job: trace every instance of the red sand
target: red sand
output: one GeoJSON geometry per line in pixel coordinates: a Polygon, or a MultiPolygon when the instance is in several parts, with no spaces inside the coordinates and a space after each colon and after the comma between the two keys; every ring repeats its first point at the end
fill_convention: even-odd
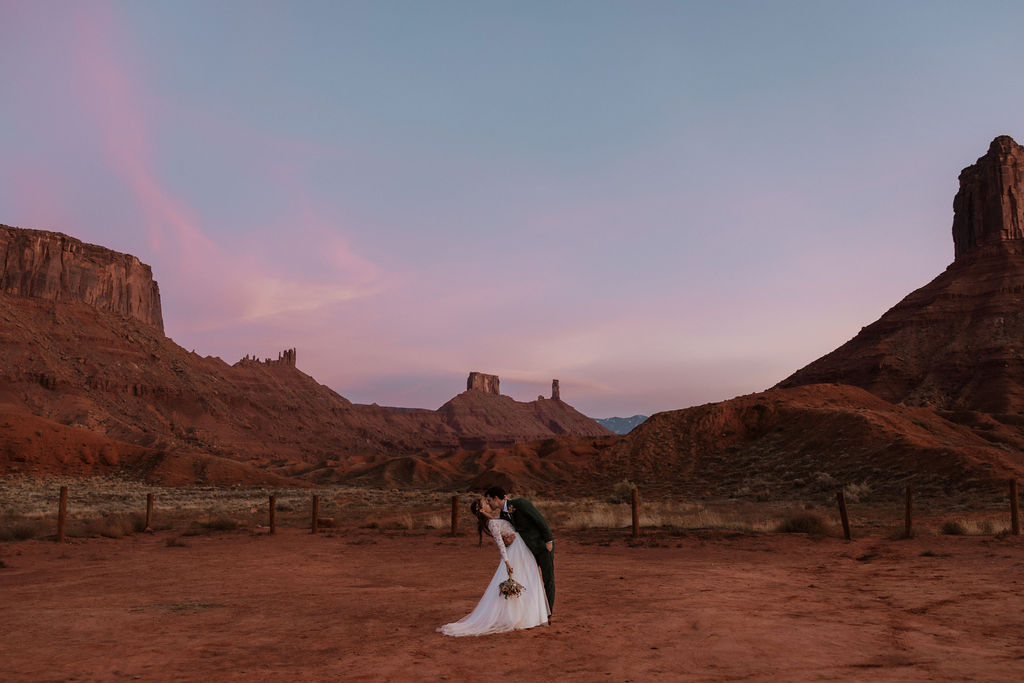
{"type": "Polygon", "coordinates": [[[1019,538],[928,536],[911,540],[866,539],[810,539],[802,535],[694,533],[685,536],[649,535],[633,547],[624,532],[586,532],[560,537],[556,562],[559,589],[553,625],[528,631],[458,640],[437,635],[434,627],[465,615],[473,606],[497,562],[496,549],[469,536],[453,538],[440,532],[332,531],[318,536],[288,528],[276,536],[224,533],[183,539],[187,547],[168,546],[171,532],[117,539],[90,539],[63,546],[41,540],[0,545],[0,676],[0,680],[467,680],[472,678],[602,680],[904,680],[939,679],[1020,680],[1024,656],[1024,603],[1017,581],[1024,581],[1024,542],[1019,538]]]}

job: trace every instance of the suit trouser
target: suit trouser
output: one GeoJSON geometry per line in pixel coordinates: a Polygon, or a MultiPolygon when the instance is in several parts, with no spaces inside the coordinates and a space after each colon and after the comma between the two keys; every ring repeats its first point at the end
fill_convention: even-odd
{"type": "Polygon", "coordinates": [[[553,550],[549,552],[543,544],[538,551],[534,551],[533,553],[542,574],[544,587],[548,603],[549,611],[553,613],[553,609],[555,594],[555,588],[553,558],[553,550]]]}

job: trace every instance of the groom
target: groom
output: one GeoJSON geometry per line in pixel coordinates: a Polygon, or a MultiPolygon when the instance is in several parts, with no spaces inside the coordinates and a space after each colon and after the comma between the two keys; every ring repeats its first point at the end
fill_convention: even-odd
{"type": "Polygon", "coordinates": [[[535,507],[525,498],[506,500],[506,492],[501,487],[490,487],[483,496],[492,507],[501,509],[501,517],[511,522],[536,559],[542,574],[544,587],[548,603],[549,611],[553,611],[555,588],[553,561],[553,536],[545,519],[535,507]]]}

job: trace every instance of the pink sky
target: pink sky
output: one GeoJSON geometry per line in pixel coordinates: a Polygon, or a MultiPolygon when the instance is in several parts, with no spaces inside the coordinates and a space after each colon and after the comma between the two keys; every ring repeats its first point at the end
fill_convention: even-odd
{"type": "Polygon", "coordinates": [[[970,8],[909,2],[895,9],[761,3],[601,5],[523,3],[503,10],[471,3],[418,5],[157,2],[0,2],[0,84],[9,95],[1,133],[0,223],[58,231],[138,257],[152,266],[162,292],[166,333],[185,348],[233,362],[247,354],[271,357],[297,346],[299,368],[355,402],[434,408],[461,391],[471,369],[500,375],[504,392],[521,401],[548,394],[552,377],[560,379],[563,399],[593,417],[655,413],[762,390],[845,341],[951,262],[951,204],[958,172],[982,154],[995,134],[1015,135],[1022,95],[1007,86],[1024,50],[1012,31],[1024,11],[1006,7],[975,14],[970,8]]]}

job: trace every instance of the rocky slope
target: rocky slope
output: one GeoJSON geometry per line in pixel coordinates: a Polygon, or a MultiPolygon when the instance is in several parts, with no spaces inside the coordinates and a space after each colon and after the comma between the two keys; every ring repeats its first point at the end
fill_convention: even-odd
{"type": "Polygon", "coordinates": [[[623,477],[640,486],[650,494],[689,497],[718,496],[767,500],[792,497],[826,500],[839,489],[851,484],[874,497],[896,498],[908,484],[924,495],[957,495],[988,488],[995,481],[1024,474],[1024,461],[1011,457],[1006,446],[982,438],[971,429],[945,419],[926,408],[896,406],[860,388],[842,385],[811,385],[752,394],[720,403],[655,414],[600,456],[594,476],[603,476],[605,489],[623,477]]]}
{"type": "Polygon", "coordinates": [[[777,386],[788,387],[825,382],[838,382],[862,387],[889,401],[952,411],[979,411],[1012,423],[1023,420],[1024,406],[1024,234],[1021,227],[1024,208],[1020,203],[1024,189],[1024,149],[1004,135],[993,141],[987,154],[960,174],[960,189],[954,201],[953,237],[956,257],[951,265],[930,283],[912,293],[844,345],[793,374],[777,386]]]}

